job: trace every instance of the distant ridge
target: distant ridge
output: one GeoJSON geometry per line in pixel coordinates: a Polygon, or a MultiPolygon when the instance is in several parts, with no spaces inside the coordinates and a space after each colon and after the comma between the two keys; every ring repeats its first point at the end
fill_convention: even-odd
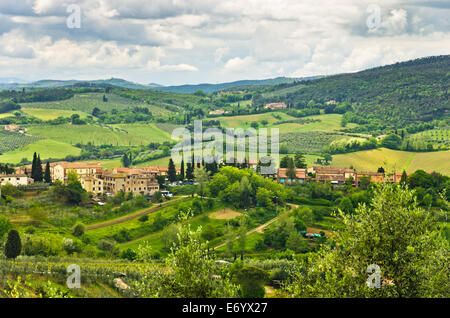
{"type": "Polygon", "coordinates": [[[146,85],[141,84],[117,78],[112,78],[110,79],[88,80],[55,80],[47,79],[29,83],[0,83],[0,89],[10,89],[8,90],[27,88],[53,88],[73,86],[87,86],[91,85],[96,86],[106,86],[108,85],[126,88],[139,89],[150,89],[158,86],[158,84],[146,85]]]}
{"type": "Polygon", "coordinates": [[[205,83],[201,84],[191,84],[171,86],[165,86],[155,87],[151,89],[162,91],[172,92],[179,93],[191,94],[199,90],[209,94],[220,91],[226,89],[235,88],[244,88],[250,86],[269,86],[283,84],[289,84],[294,82],[311,80],[319,78],[322,76],[316,76],[312,77],[298,78],[281,77],[269,79],[261,80],[243,80],[231,82],[222,83],[214,84],[205,83]]]}

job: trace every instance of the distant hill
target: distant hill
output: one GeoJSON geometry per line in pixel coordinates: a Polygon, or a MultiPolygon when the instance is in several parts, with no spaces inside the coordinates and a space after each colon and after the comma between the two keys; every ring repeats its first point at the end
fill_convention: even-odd
{"type": "Polygon", "coordinates": [[[208,83],[192,85],[189,84],[176,86],[163,86],[152,88],[152,89],[161,91],[165,91],[178,93],[191,94],[199,90],[209,94],[223,90],[232,88],[236,87],[237,88],[241,87],[244,88],[252,88],[252,86],[268,86],[281,84],[292,83],[298,81],[305,81],[318,78],[318,76],[314,77],[300,78],[279,77],[277,78],[261,80],[243,80],[232,82],[223,83],[215,84],[208,84],[208,83]]]}
{"type": "Polygon", "coordinates": [[[329,112],[345,113],[345,118],[350,122],[354,122],[365,126],[371,125],[371,129],[398,128],[439,119],[447,118],[450,113],[450,55],[445,55],[418,59],[375,68],[355,73],[343,74],[325,77],[318,79],[290,85],[284,84],[265,89],[254,99],[255,104],[261,106],[266,103],[283,101],[298,109],[310,107],[322,108],[329,112]],[[338,104],[333,105],[334,101],[338,104]]]}
{"type": "Polygon", "coordinates": [[[244,80],[232,82],[215,84],[199,84],[172,86],[165,86],[155,83],[141,84],[117,78],[106,79],[102,80],[50,80],[40,80],[35,82],[27,83],[10,79],[6,79],[2,82],[0,78],[0,90],[19,90],[23,88],[53,88],[68,87],[72,86],[77,87],[83,87],[94,86],[98,87],[113,86],[134,89],[149,89],[161,91],[187,94],[191,94],[199,90],[201,90],[208,94],[227,89],[230,90],[234,88],[239,89],[254,89],[268,86],[288,83],[288,84],[300,81],[305,81],[318,78],[318,76],[314,77],[300,78],[277,77],[279,78],[260,80],[244,80]]]}
{"type": "Polygon", "coordinates": [[[101,87],[108,86],[113,86],[125,88],[138,89],[149,89],[157,86],[157,84],[149,85],[144,85],[122,79],[116,78],[110,78],[112,79],[98,80],[88,80],[84,81],[80,80],[42,80],[34,82],[28,83],[0,83],[0,90],[4,89],[8,89],[10,90],[14,89],[31,88],[54,88],[75,86],[78,87],[97,86],[101,87]]]}

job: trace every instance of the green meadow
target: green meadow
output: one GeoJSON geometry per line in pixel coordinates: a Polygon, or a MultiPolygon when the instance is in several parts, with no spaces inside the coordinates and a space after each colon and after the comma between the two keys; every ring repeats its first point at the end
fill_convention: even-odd
{"type": "Polygon", "coordinates": [[[77,111],[60,109],[35,108],[34,108],[22,108],[23,112],[29,115],[45,121],[55,119],[59,117],[70,117],[74,114],[78,114],[81,118],[86,118],[89,114],[86,113],[81,111],[77,111]]]}
{"type": "Polygon", "coordinates": [[[17,164],[22,160],[20,159],[26,158],[31,161],[33,157],[34,152],[39,153],[42,160],[52,158],[61,158],[65,157],[69,155],[75,156],[80,155],[81,149],[72,146],[72,145],[62,142],[54,140],[48,139],[43,139],[12,151],[7,152],[1,155],[0,156],[0,162],[17,164]]]}

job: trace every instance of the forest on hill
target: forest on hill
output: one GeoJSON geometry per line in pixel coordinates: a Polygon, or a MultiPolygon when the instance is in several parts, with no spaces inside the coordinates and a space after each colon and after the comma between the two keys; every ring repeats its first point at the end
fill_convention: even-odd
{"type": "Polygon", "coordinates": [[[280,85],[265,89],[254,95],[254,106],[261,106],[270,102],[285,102],[294,108],[299,109],[313,107],[322,108],[329,112],[345,113],[346,120],[363,125],[357,129],[368,131],[377,129],[396,128],[403,128],[409,125],[426,122],[448,115],[450,107],[449,93],[450,65],[450,55],[424,58],[371,69],[356,73],[342,74],[299,83],[280,85]],[[340,103],[345,105],[337,107],[340,103]]]}

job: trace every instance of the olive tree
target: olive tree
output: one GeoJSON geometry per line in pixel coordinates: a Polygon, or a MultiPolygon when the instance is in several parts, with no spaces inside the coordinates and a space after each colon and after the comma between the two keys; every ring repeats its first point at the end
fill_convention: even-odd
{"type": "Polygon", "coordinates": [[[395,185],[380,185],[375,188],[375,195],[370,205],[360,204],[353,214],[346,214],[342,211],[338,212],[344,226],[334,238],[336,244],[332,247],[325,247],[297,265],[292,281],[286,286],[286,290],[292,297],[448,297],[450,292],[449,280],[448,241],[440,234],[439,225],[432,211],[419,207],[413,192],[406,187],[395,185]],[[377,279],[377,274],[379,284],[373,284],[377,279]]]}

